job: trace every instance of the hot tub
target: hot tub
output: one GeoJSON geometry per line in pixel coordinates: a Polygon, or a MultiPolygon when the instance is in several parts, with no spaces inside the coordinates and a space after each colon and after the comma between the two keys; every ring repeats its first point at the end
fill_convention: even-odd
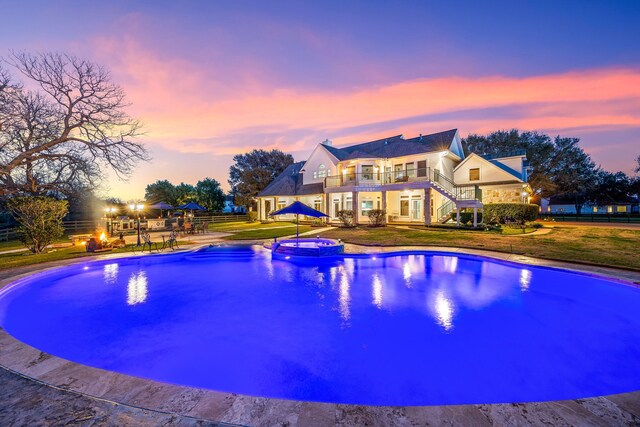
{"type": "Polygon", "coordinates": [[[303,239],[287,239],[276,242],[272,245],[272,253],[275,254],[290,256],[310,256],[312,257],[327,256],[342,254],[344,250],[344,244],[340,242],[329,239],[313,238],[314,239],[305,238],[303,239]]]}

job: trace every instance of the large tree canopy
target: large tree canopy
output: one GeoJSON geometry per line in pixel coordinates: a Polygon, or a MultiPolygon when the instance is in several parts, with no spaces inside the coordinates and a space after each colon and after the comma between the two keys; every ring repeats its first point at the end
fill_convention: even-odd
{"type": "Polygon", "coordinates": [[[163,201],[174,206],[178,206],[192,201],[201,205],[211,211],[221,211],[224,207],[225,195],[217,180],[210,178],[206,178],[197,182],[196,187],[190,184],[182,183],[175,185],[167,180],[159,180],[154,183],[147,185],[145,192],[145,200],[150,203],[155,203],[163,201]]]}
{"type": "Polygon", "coordinates": [[[235,155],[233,158],[235,164],[230,167],[230,177],[228,181],[231,187],[231,191],[235,198],[235,204],[248,207],[253,205],[253,198],[290,165],[295,161],[290,154],[286,154],[279,150],[275,149],[268,151],[260,149],[256,149],[247,153],[235,155]]]}
{"type": "Polygon", "coordinates": [[[129,175],[137,161],[149,159],[143,144],[134,141],[141,131],[139,122],[126,113],[125,95],[121,87],[111,81],[109,73],[101,66],[71,55],[50,53],[34,55],[26,53],[13,53],[4,62],[25,79],[28,86],[38,88],[30,91],[10,77],[6,69],[0,71],[0,196],[15,194],[69,194],[82,190],[95,188],[107,169],[111,169],[120,177],[129,175]]]}
{"type": "Polygon", "coordinates": [[[210,178],[205,178],[197,183],[195,188],[196,190],[197,202],[210,211],[221,211],[224,207],[225,195],[220,186],[220,184],[217,180],[210,178]]]}
{"type": "Polygon", "coordinates": [[[520,150],[525,150],[532,170],[528,181],[535,194],[544,197],[563,194],[575,193],[577,187],[593,181],[596,168],[590,157],[579,147],[579,138],[568,138],[557,136],[553,139],[545,134],[537,132],[521,132],[515,129],[508,131],[498,131],[485,135],[472,134],[463,140],[463,145],[467,154],[473,152],[482,155],[501,155],[520,150]]]}

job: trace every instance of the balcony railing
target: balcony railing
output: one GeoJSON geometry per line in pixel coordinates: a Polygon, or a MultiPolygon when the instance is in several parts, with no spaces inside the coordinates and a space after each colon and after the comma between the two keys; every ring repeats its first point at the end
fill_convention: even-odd
{"type": "Polygon", "coordinates": [[[325,188],[330,188],[354,186],[379,186],[383,185],[430,181],[436,184],[458,200],[481,200],[481,190],[476,185],[457,186],[437,169],[427,168],[422,168],[418,169],[390,171],[381,171],[366,173],[355,173],[347,172],[340,175],[329,176],[325,178],[325,188]]]}

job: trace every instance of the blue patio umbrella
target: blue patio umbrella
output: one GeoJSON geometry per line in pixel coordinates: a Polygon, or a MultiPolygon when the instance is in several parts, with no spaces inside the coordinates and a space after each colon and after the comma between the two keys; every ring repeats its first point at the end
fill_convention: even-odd
{"type": "Polygon", "coordinates": [[[156,203],[149,206],[150,209],[156,209],[160,210],[160,217],[162,217],[162,211],[165,210],[169,210],[174,209],[174,207],[163,201],[161,201],[156,203]]]}
{"type": "Polygon", "coordinates": [[[189,202],[187,203],[177,207],[180,209],[187,210],[199,210],[203,211],[207,209],[203,207],[195,202],[189,202]]]}
{"type": "Polygon", "coordinates": [[[273,216],[287,214],[296,214],[296,241],[299,237],[298,219],[300,214],[307,216],[319,218],[320,217],[329,217],[324,213],[312,208],[296,200],[294,203],[279,210],[273,212],[268,215],[273,216]]]}
{"type": "Polygon", "coordinates": [[[178,207],[178,209],[187,210],[191,210],[192,212],[191,213],[193,214],[193,211],[196,210],[204,211],[207,209],[200,205],[195,202],[189,202],[178,207]]]}

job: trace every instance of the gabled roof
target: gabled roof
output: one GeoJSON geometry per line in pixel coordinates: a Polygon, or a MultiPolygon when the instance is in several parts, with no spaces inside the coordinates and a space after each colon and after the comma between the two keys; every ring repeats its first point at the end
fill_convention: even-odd
{"type": "Polygon", "coordinates": [[[377,140],[340,148],[324,145],[325,148],[339,160],[343,160],[359,158],[390,158],[416,154],[447,150],[450,146],[457,132],[457,128],[445,131],[428,135],[422,135],[414,138],[404,139],[400,134],[377,140]]]}
{"type": "Polygon", "coordinates": [[[460,168],[468,161],[473,158],[477,158],[489,165],[496,167],[523,182],[523,178],[521,173],[507,166],[500,162],[496,159],[488,160],[483,156],[473,153],[472,153],[463,160],[463,161],[454,168],[454,172],[460,168]]]}
{"type": "Polygon", "coordinates": [[[526,150],[522,149],[517,149],[519,150],[515,150],[508,152],[504,152],[491,155],[482,155],[483,159],[490,160],[499,158],[514,157],[526,157],[526,150]]]}
{"type": "Polygon", "coordinates": [[[519,172],[507,166],[496,159],[492,159],[494,160],[488,160],[488,161],[504,171],[512,175],[521,180],[523,180],[522,174],[519,172]]]}
{"type": "Polygon", "coordinates": [[[302,161],[289,166],[279,175],[262,191],[258,195],[258,197],[275,196],[291,196],[300,195],[319,194],[323,193],[323,184],[322,182],[311,184],[303,185],[303,178],[300,172],[306,162],[302,161]]]}

